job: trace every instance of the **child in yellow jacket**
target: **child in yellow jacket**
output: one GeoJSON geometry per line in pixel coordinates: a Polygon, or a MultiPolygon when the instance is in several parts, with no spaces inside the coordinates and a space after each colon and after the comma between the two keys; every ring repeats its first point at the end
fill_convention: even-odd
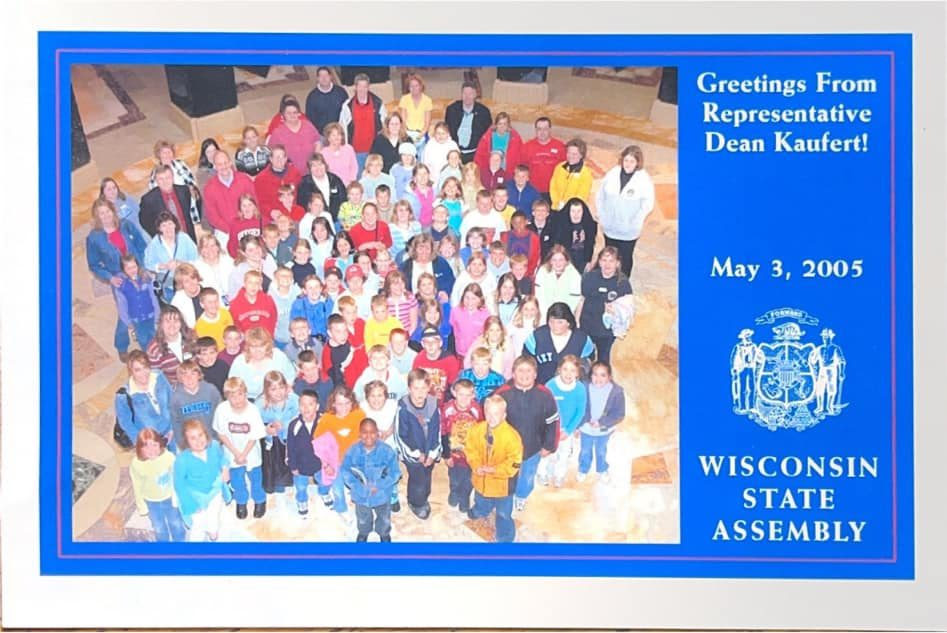
{"type": "Polygon", "coordinates": [[[512,519],[513,499],[517,474],[522,463],[523,447],[519,433],[506,420],[506,401],[500,396],[492,395],[483,402],[485,421],[479,423],[470,430],[465,443],[464,452],[471,471],[474,490],[474,505],[468,513],[470,519],[484,518],[496,509],[496,542],[512,542],[515,537],[515,525],[512,519]]]}

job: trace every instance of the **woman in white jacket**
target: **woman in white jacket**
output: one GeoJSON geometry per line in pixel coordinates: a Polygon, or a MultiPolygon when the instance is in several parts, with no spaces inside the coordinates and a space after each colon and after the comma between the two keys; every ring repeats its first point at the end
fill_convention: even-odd
{"type": "Polygon", "coordinates": [[[600,227],[604,235],[606,246],[614,246],[620,254],[622,271],[630,278],[633,262],[633,255],[636,243],[646,218],[654,208],[655,199],[653,182],[649,174],[643,169],[644,163],[642,150],[637,146],[633,145],[625,148],[621,153],[620,164],[611,169],[604,177],[597,195],[596,203],[600,227]]]}
{"type": "Polygon", "coordinates": [[[547,311],[554,303],[563,302],[575,313],[581,296],[581,275],[573,265],[566,249],[560,243],[552,246],[542,265],[537,269],[534,285],[534,293],[539,305],[541,321],[545,322],[547,311]]]}

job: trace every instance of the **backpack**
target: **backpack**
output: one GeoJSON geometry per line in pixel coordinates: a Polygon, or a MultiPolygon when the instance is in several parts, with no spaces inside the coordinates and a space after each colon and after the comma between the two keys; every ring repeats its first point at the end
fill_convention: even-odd
{"type": "MultiPolygon", "coordinates": [[[[117,416],[113,428],[113,439],[118,445],[124,449],[128,449],[133,448],[134,444],[119,423],[117,416]]],[[[124,395],[131,413],[133,421],[135,420],[135,412],[132,400],[125,387],[121,387],[116,391],[116,395],[124,395]]]]}

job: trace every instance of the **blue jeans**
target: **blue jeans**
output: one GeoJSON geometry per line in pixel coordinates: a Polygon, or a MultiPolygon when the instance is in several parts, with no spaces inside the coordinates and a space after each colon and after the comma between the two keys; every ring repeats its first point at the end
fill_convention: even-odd
{"type": "Polygon", "coordinates": [[[419,463],[405,462],[408,477],[407,482],[407,500],[410,505],[416,508],[421,508],[427,505],[431,490],[433,465],[429,467],[423,465],[419,463]]]}
{"type": "Polygon", "coordinates": [[[251,496],[255,504],[265,503],[266,499],[266,495],[262,485],[262,470],[260,466],[247,471],[246,466],[230,467],[231,483],[234,493],[234,499],[238,505],[246,505],[248,500],[251,496]],[[250,482],[250,491],[248,492],[246,481],[248,475],[250,482]]]}
{"type": "Polygon", "coordinates": [[[339,513],[344,513],[347,509],[347,505],[345,497],[345,490],[344,483],[341,476],[337,476],[330,485],[324,485],[321,471],[315,475],[315,480],[318,486],[319,493],[323,495],[331,491],[334,499],[333,510],[339,513]]]}
{"type": "Polygon", "coordinates": [[[114,345],[119,354],[126,354],[130,345],[130,340],[127,325],[122,322],[120,318],[117,318],[117,323],[114,338],[114,345]]]}
{"type": "Polygon", "coordinates": [[[541,457],[541,455],[538,451],[536,454],[524,460],[521,466],[517,481],[515,492],[515,497],[519,499],[525,499],[530,495],[534,488],[535,478],[541,457]]]}
{"type": "Polygon", "coordinates": [[[358,534],[359,539],[365,539],[374,530],[380,538],[385,539],[390,538],[391,526],[390,518],[391,512],[391,507],[389,503],[385,503],[381,505],[372,507],[355,504],[355,509],[358,534]]]}
{"type": "Polygon", "coordinates": [[[470,495],[472,490],[471,469],[467,464],[457,465],[448,468],[450,494],[456,497],[461,511],[469,510],[470,504],[470,495]]]}
{"type": "Polygon", "coordinates": [[[607,444],[611,434],[597,435],[591,435],[584,433],[580,433],[580,448],[579,455],[578,472],[584,474],[589,472],[594,457],[596,464],[596,472],[600,474],[608,471],[607,454],[607,444]]]}
{"type": "Polygon", "coordinates": [[[299,475],[293,475],[293,481],[296,493],[295,496],[297,503],[308,503],[308,485],[316,480],[313,476],[299,475]]]}
{"type": "Polygon", "coordinates": [[[148,319],[141,321],[135,321],[132,323],[138,343],[141,349],[145,350],[156,334],[156,330],[155,321],[152,319],[148,319]]]}
{"type": "Polygon", "coordinates": [[[471,518],[480,518],[488,516],[492,511],[496,509],[496,542],[512,542],[515,537],[515,525],[512,519],[513,503],[513,495],[497,498],[488,498],[475,491],[474,496],[474,505],[470,512],[471,518]]]}
{"type": "Polygon", "coordinates": [[[171,497],[162,501],[146,501],[149,517],[155,532],[155,538],[156,542],[184,541],[186,537],[186,530],[179,509],[173,506],[171,497]]]}

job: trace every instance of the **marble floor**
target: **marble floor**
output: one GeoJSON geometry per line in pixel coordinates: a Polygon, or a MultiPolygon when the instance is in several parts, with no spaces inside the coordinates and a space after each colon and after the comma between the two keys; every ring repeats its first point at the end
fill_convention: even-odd
{"type": "MultiPolygon", "coordinates": [[[[606,484],[592,476],[577,484],[574,462],[564,488],[537,487],[525,512],[516,515],[518,542],[587,542],[674,543],[680,540],[678,382],[677,150],[676,131],[656,127],[644,119],[623,113],[559,104],[547,107],[559,134],[580,133],[590,146],[588,159],[597,178],[614,164],[619,149],[632,142],[641,144],[658,191],[658,207],[648,220],[637,248],[632,282],[636,295],[636,319],[627,337],[617,342],[613,352],[616,379],[626,391],[627,417],[610,443],[611,482],[606,484]]],[[[84,240],[91,226],[88,210],[98,190],[91,188],[76,192],[73,198],[73,402],[74,454],[104,468],[75,503],[73,533],[77,540],[148,540],[153,537],[147,519],[136,514],[127,470],[132,453],[120,450],[111,438],[114,392],[127,378],[112,346],[115,319],[112,299],[93,286],[85,263],[84,240]]],[[[232,509],[226,510],[221,539],[234,541],[347,540],[351,537],[339,516],[314,501],[308,519],[299,518],[289,495],[271,495],[265,518],[236,521],[232,509]]],[[[393,538],[404,541],[479,541],[493,536],[489,525],[471,521],[447,504],[447,468],[435,468],[431,519],[422,522],[405,510],[393,517],[393,538]]],[[[128,90],[147,118],[118,132],[110,132],[94,139],[93,156],[102,169],[98,154],[111,149],[136,156],[111,171],[124,190],[137,196],[144,192],[152,163],[149,152],[155,136],[144,138],[126,131],[147,121],[157,127],[162,105],[137,95],[134,80],[128,90]]],[[[514,104],[490,104],[511,112],[516,127],[527,134],[539,108],[514,104]]],[[[194,143],[171,137],[177,144],[179,156],[193,166],[198,151],[194,143]]],[[[240,140],[240,130],[233,130],[217,139],[232,150],[240,140]]],[[[584,79],[604,94],[615,87],[615,81],[584,79]]],[[[264,126],[270,115],[269,110],[250,120],[264,126]]],[[[128,69],[112,69],[119,82],[130,75],[128,69]]],[[[268,91],[266,86],[241,93],[241,97],[268,91]]],[[[448,101],[437,99],[439,109],[448,101]]]]}

